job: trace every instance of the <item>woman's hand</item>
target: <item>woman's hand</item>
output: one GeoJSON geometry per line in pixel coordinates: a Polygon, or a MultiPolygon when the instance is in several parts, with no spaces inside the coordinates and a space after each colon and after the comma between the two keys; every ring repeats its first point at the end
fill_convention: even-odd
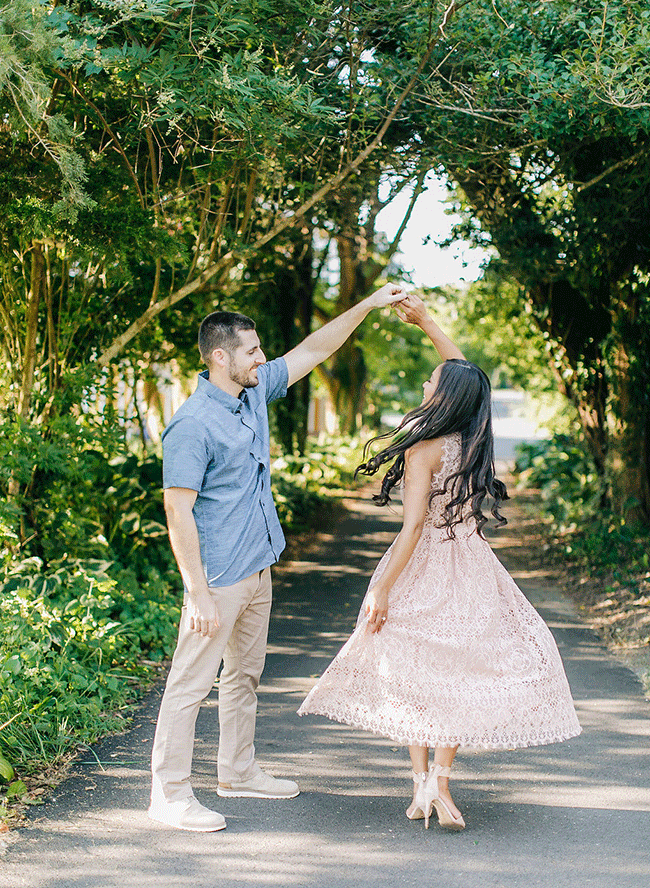
{"type": "Polygon", "coordinates": [[[411,293],[397,304],[394,307],[397,314],[402,321],[422,327],[429,317],[427,310],[423,301],[420,297],[413,293],[411,293]]]}
{"type": "Polygon", "coordinates": [[[369,592],[366,603],[365,612],[368,618],[368,622],[366,631],[374,633],[381,631],[386,621],[388,612],[388,590],[377,584],[369,592]]]}

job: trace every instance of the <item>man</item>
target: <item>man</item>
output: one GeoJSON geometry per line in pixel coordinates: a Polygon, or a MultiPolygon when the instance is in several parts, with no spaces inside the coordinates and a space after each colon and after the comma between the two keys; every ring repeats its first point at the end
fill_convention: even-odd
{"type": "Polygon", "coordinates": [[[256,691],[264,664],[271,599],[270,565],[277,561],[285,543],[271,494],[267,405],[337,350],[372,309],[398,302],[406,295],[398,285],[388,284],[312,334],[284,356],[267,363],[253,321],[239,313],[215,312],[204,319],[199,330],[199,350],[208,369],[199,375],[197,391],[179,408],[163,435],[163,485],[170,540],[186,590],[178,642],[161,705],[152,754],[152,786],[150,818],[181,829],[206,832],[225,828],[224,816],[201,805],[193,796],[190,780],[195,724],[201,702],[210,692],[223,658],[219,689],[218,795],[228,797],[292,798],[299,794],[298,784],[266,775],[255,761],[254,737],[257,701],[256,691]]]}

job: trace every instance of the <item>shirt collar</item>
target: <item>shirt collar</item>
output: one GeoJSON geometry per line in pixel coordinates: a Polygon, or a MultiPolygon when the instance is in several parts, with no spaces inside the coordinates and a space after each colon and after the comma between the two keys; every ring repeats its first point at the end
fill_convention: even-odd
{"type": "Polygon", "coordinates": [[[245,389],[242,390],[240,398],[231,395],[209,381],[209,371],[205,370],[198,375],[198,384],[197,388],[209,397],[214,400],[234,414],[240,412],[243,403],[247,403],[247,395],[245,389]]]}

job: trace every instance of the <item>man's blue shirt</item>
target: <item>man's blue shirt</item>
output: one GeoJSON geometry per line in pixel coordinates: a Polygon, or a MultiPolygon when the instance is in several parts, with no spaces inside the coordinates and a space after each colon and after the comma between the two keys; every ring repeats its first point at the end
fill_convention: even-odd
{"type": "Polygon", "coordinates": [[[199,375],[197,389],[178,410],[163,433],[163,487],[188,488],[199,492],[193,510],[199,536],[201,555],[209,586],[230,586],[276,562],[284,548],[285,541],[271,493],[269,430],[267,404],[287,393],[288,371],[283,357],[257,367],[258,386],[244,389],[238,399],[209,382],[207,370],[199,375]]]}

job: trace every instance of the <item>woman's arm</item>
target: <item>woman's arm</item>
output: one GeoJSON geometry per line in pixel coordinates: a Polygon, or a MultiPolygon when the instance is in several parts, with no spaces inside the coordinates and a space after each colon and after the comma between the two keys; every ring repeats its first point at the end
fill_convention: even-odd
{"type": "Polygon", "coordinates": [[[368,617],[368,630],[374,633],[380,631],[387,617],[389,592],[410,559],[421,536],[425,518],[428,508],[433,474],[439,469],[442,457],[442,442],[438,440],[429,440],[415,445],[405,452],[405,484],[403,496],[403,525],[393,547],[387,568],[368,594],[365,611],[368,617]]]}
{"type": "Polygon", "coordinates": [[[397,314],[405,322],[414,324],[422,329],[430,339],[443,360],[456,359],[466,360],[464,356],[458,348],[443,332],[427,311],[422,299],[415,294],[411,294],[394,307],[397,314]]]}

